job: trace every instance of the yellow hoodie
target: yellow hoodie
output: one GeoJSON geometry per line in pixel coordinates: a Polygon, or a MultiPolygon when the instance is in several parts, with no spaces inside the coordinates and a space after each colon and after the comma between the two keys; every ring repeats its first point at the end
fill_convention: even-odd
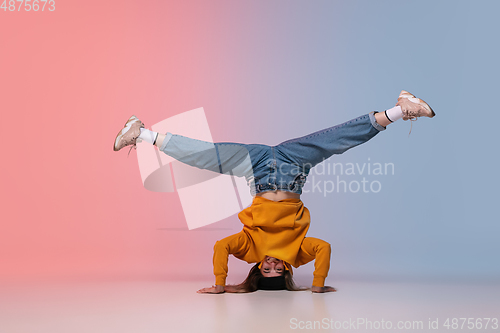
{"type": "Polygon", "coordinates": [[[314,275],[313,286],[323,287],[329,270],[330,260],[330,244],[317,238],[305,237],[310,223],[310,217],[309,210],[305,207],[300,199],[288,199],[273,201],[256,195],[251,206],[240,212],[238,216],[244,225],[242,231],[219,241],[215,243],[213,262],[217,285],[225,286],[228,269],[227,263],[229,254],[249,263],[261,262],[266,255],[280,259],[294,267],[298,267],[316,259],[314,275]]]}

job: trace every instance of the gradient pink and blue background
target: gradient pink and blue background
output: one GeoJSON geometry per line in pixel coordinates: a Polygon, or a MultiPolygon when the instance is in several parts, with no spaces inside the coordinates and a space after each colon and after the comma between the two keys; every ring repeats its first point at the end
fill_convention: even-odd
{"type": "MultiPolygon", "coordinates": [[[[379,193],[311,194],[302,196],[313,220],[309,234],[332,243],[332,266],[328,282],[337,278],[376,279],[498,280],[500,276],[497,203],[499,183],[497,105],[500,49],[497,42],[500,25],[497,20],[500,3],[493,1],[99,1],[58,1],[54,12],[0,12],[0,108],[2,116],[0,279],[30,280],[116,278],[170,279],[197,276],[212,284],[212,248],[215,241],[241,229],[236,215],[204,229],[188,232],[176,193],[152,193],[143,188],[134,151],[114,153],[111,145],[117,132],[132,113],[148,125],[197,107],[204,107],[214,140],[274,144],[336,124],[374,110],[392,108],[402,88],[426,99],[438,113],[435,119],[419,119],[408,138],[410,123],[397,123],[371,141],[337,158],[341,163],[395,163],[395,174],[378,179],[383,187],[379,193]]],[[[246,272],[247,265],[232,260],[229,282],[238,282],[246,272]]],[[[313,268],[311,264],[296,271],[309,279],[313,268]]]]}

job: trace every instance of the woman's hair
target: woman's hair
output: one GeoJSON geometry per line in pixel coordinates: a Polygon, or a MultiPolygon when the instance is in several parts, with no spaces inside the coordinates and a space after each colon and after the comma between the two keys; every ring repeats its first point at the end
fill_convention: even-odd
{"type": "MultiPolygon", "coordinates": [[[[246,293],[253,292],[259,289],[259,281],[262,279],[268,279],[263,276],[259,268],[259,262],[251,268],[247,277],[243,282],[237,285],[229,285],[225,287],[225,292],[236,293],[246,293]]],[[[286,289],[290,291],[295,291],[306,290],[306,289],[298,287],[293,280],[292,274],[289,270],[285,270],[283,274],[285,282],[286,289]]]]}

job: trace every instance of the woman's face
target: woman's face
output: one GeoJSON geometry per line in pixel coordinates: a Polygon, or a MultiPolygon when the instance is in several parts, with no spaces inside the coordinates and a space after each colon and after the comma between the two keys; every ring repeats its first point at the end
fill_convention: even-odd
{"type": "Polygon", "coordinates": [[[264,277],[274,277],[283,275],[284,270],[284,266],[283,261],[273,257],[266,256],[264,260],[262,261],[262,265],[260,269],[260,271],[264,277]]]}

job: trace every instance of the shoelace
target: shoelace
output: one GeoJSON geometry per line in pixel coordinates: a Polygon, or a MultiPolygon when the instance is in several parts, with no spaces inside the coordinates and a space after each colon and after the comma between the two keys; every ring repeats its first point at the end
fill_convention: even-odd
{"type": "Polygon", "coordinates": [[[129,155],[131,150],[133,149],[137,149],[136,144],[135,144],[131,145],[131,146],[128,153],[127,158],[129,155]]]}
{"type": "Polygon", "coordinates": [[[411,126],[410,131],[408,137],[410,136],[412,130],[412,126],[413,122],[418,120],[418,118],[411,118],[409,119],[411,122],[411,126]]]}
{"type": "Polygon", "coordinates": [[[134,143],[131,146],[128,153],[127,158],[129,155],[131,150],[133,149],[137,150],[137,142],[141,142],[143,140],[138,137],[137,136],[134,140],[133,138],[134,143]]]}
{"type": "Polygon", "coordinates": [[[418,120],[419,113],[417,112],[419,111],[412,111],[408,110],[406,115],[411,122],[411,126],[408,137],[409,136],[410,136],[412,130],[412,126],[413,122],[418,120]]]}

